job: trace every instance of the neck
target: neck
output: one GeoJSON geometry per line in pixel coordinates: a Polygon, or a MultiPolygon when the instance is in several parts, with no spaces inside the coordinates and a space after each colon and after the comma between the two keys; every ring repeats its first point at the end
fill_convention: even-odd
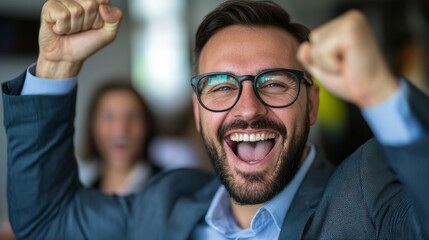
{"type": "Polygon", "coordinates": [[[310,148],[309,145],[306,145],[304,149],[300,163],[299,168],[301,168],[301,167],[307,158],[307,157],[309,153],[310,148]]]}
{"type": "Polygon", "coordinates": [[[243,229],[249,228],[251,224],[251,222],[254,216],[258,210],[262,205],[263,204],[251,205],[241,205],[237,203],[233,200],[231,198],[231,208],[234,219],[235,219],[238,226],[243,229]]]}
{"type": "MultiPolygon", "coordinates": [[[[231,198],[230,200],[231,204],[231,208],[232,214],[237,224],[240,228],[245,229],[249,228],[251,224],[251,222],[256,213],[259,209],[265,203],[253,205],[241,205],[236,202],[231,198]]],[[[307,146],[304,150],[301,161],[300,160],[300,165],[301,167],[308,155],[309,149],[307,146]]]]}
{"type": "Polygon", "coordinates": [[[115,169],[107,165],[103,167],[102,175],[100,185],[100,190],[105,193],[110,194],[112,194],[119,193],[121,189],[122,189],[127,178],[132,170],[132,166],[122,169],[115,169]]]}

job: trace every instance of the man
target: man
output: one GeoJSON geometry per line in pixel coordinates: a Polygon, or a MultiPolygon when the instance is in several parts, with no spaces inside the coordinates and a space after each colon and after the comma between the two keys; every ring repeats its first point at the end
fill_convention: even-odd
{"type": "Polygon", "coordinates": [[[415,239],[429,237],[429,213],[427,183],[429,183],[428,136],[429,117],[425,107],[428,99],[404,80],[395,77],[387,67],[363,15],[353,10],[314,31],[307,43],[308,31],[303,25],[291,23],[286,12],[272,2],[231,1],[222,4],[205,18],[197,31],[195,54],[197,75],[191,79],[196,122],[219,178],[191,170],[181,170],[164,173],[154,179],[141,194],[129,197],[107,196],[95,191],[82,188],[78,183],[72,143],[76,77],[84,60],[114,39],[122,13],[104,1],[80,0],[48,0],[43,9],[39,42],[40,52],[37,64],[16,79],[3,85],[9,161],[8,195],[12,225],[19,238],[45,239],[275,239],[320,238],[327,239],[384,238],[415,239]],[[334,170],[316,147],[307,143],[308,127],[316,122],[318,105],[318,88],[304,71],[303,65],[332,92],[360,107],[381,144],[374,140],[366,144],[334,170]]]}

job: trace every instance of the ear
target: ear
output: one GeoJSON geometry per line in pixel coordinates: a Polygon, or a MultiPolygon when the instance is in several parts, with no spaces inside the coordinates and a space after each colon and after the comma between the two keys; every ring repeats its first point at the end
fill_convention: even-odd
{"type": "Polygon", "coordinates": [[[319,104],[319,91],[320,89],[318,85],[317,84],[313,84],[313,85],[309,87],[307,91],[308,97],[308,101],[309,115],[310,125],[314,125],[316,122],[318,114],[319,104]]]}
{"type": "Polygon", "coordinates": [[[193,107],[194,117],[197,131],[200,132],[200,123],[199,106],[199,102],[197,97],[195,93],[193,93],[192,97],[193,107]]]}

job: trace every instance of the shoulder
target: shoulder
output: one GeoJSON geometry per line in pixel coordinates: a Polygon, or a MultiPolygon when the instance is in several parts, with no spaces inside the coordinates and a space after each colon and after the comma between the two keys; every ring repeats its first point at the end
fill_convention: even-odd
{"type": "Polygon", "coordinates": [[[341,164],[337,169],[329,185],[332,196],[335,196],[335,199],[330,199],[342,206],[347,207],[345,203],[354,203],[354,211],[362,219],[371,219],[371,221],[376,221],[381,213],[386,213],[390,207],[396,205],[400,208],[406,208],[410,204],[404,193],[404,188],[398,179],[397,175],[392,169],[385,156],[382,145],[376,139],[371,139],[360,147],[341,164]]]}
{"type": "Polygon", "coordinates": [[[379,168],[387,168],[388,164],[382,151],[381,145],[374,138],[369,140],[361,146],[353,153],[342,162],[337,168],[334,175],[333,174],[333,179],[345,175],[354,175],[357,177],[362,177],[362,175],[367,175],[375,172],[379,168]]]}
{"type": "MultiPolygon", "coordinates": [[[[136,195],[133,204],[135,222],[145,226],[145,230],[152,231],[151,228],[158,228],[167,224],[174,209],[179,201],[188,200],[193,202],[193,205],[200,203],[206,203],[210,201],[220,184],[216,177],[200,170],[184,169],[177,169],[179,170],[165,171],[161,172],[152,178],[144,188],[142,192],[136,195]]],[[[186,211],[191,211],[191,209],[187,209],[186,211]]]]}
{"type": "Polygon", "coordinates": [[[203,180],[205,179],[209,180],[215,177],[211,174],[207,172],[198,169],[182,168],[178,168],[180,169],[166,170],[160,171],[159,173],[155,175],[151,182],[151,184],[162,184],[162,183],[174,181],[179,180],[183,180],[187,181],[199,179],[203,180]]]}
{"type": "Polygon", "coordinates": [[[368,213],[371,215],[377,212],[381,207],[385,207],[388,202],[397,196],[402,195],[403,187],[399,182],[396,175],[392,170],[387,161],[380,144],[375,139],[371,139],[360,147],[339,165],[330,179],[324,195],[327,204],[331,206],[335,205],[344,211],[353,212],[361,218],[365,218],[368,213]],[[350,207],[349,203],[353,203],[353,207],[350,207]]]}
{"type": "MultiPolygon", "coordinates": [[[[369,195],[378,194],[385,191],[385,186],[395,186],[395,189],[400,190],[397,188],[397,176],[392,170],[387,161],[383,151],[383,148],[379,142],[375,139],[371,139],[361,146],[340,164],[331,178],[328,186],[338,191],[340,189],[344,191],[353,191],[359,194],[364,201],[369,195]]],[[[371,198],[375,198],[377,196],[371,196],[371,198]]]]}
{"type": "Polygon", "coordinates": [[[147,184],[144,189],[144,195],[150,197],[148,198],[153,198],[153,196],[163,196],[160,198],[174,199],[188,195],[192,195],[206,188],[215,178],[215,176],[209,173],[200,170],[192,169],[177,169],[171,170],[163,171],[154,176],[147,184]]]}
{"type": "Polygon", "coordinates": [[[380,225],[379,216],[385,214],[389,207],[397,203],[404,207],[404,201],[402,192],[403,188],[398,181],[396,176],[389,166],[386,159],[383,154],[381,145],[373,138],[360,147],[339,165],[330,179],[325,190],[313,219],[313,228],[310,235],[318,236],[324,238],[363,238],[371,236],[376,236],[379,229],[375,229],[373,224],[380,225]],[[361,232],[364,228],[368,232],[361,232]]]}

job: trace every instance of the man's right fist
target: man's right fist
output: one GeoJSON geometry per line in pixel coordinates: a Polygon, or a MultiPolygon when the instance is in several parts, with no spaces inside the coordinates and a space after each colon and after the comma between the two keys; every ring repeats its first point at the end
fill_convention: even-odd
{"type": "Polygon", "coordinates": [[[43,7],[41,15],[41,25],[39,35],[39,55],[36,70],[36,76],[48,79],[60,79],[72,77],[77,75],[83,62],[93,54],[113,41],[117,34],[122,16],[121,10],[110,5],[109,0],[48,0],[43,7]]]}

